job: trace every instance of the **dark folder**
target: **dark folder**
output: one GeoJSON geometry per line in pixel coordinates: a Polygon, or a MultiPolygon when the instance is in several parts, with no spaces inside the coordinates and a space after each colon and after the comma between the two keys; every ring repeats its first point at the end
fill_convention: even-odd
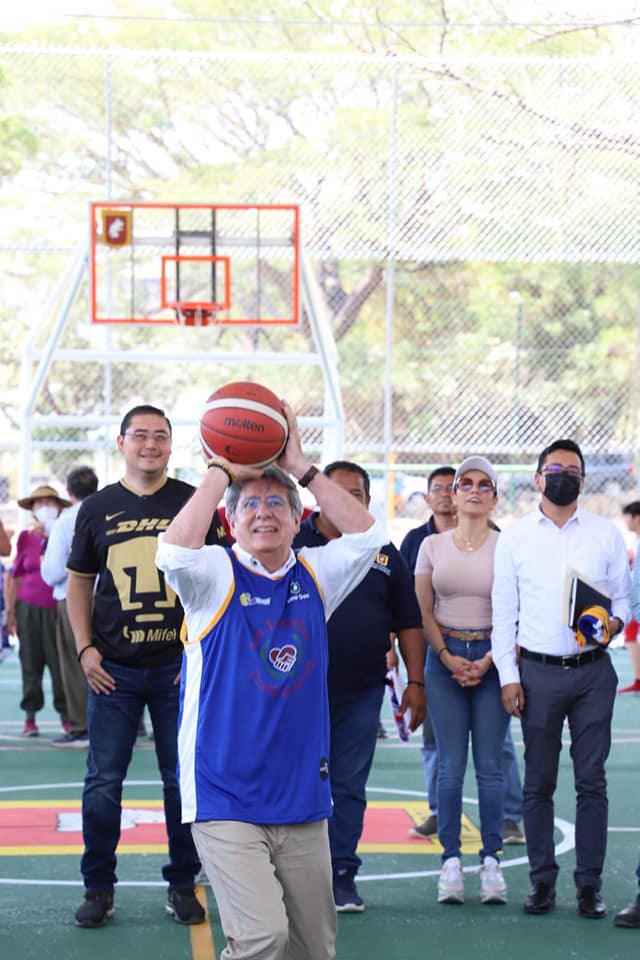
{"type": "Polygon", "coordinates": [[[576,571],[570,570],[567,574],[567,609],[568,613],[567,622],[572,629],[576,630],[578,619],[585,610],[592,606],[603,606],[611,615],[611,599],[609,595],[597,587],[576,571]]]}

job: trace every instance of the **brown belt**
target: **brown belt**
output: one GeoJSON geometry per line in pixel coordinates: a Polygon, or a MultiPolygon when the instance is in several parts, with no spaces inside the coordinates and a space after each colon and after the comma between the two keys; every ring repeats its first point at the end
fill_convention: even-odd
{"type": "Polygon", "coordinates": [[[467,641],[483,640],[490,639],[491,635],[491,627],[477,630],[458,630],[442,625],[438,625],[443,634],[450,637],[467,641]]]}

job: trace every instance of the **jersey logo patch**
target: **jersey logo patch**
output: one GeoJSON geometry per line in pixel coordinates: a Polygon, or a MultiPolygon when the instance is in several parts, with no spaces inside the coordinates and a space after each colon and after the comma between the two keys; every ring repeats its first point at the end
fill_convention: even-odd
{"type": "Polygon", "coordinates": [[[258,605],[262,605],[269,606],[272,599],[253,596],[250,592],[244,592],[239,596],[240,604],[244,607],[258,605]]]}
{"type": "Polygon", "coordinates": [[[294,601],[303,600],[308,600],[310,596],[308,592],[304,593],[303,594],[301,584],[296,580],[291,580],[289,587],[289,595],[287,599],[288,604],[294,601]]]}
{"type": "Polygon", "coordinates": [[[271,664],[279,671],[283,673],[289,673],[294,666],[297,658],[297,651],[294,645],[288,644],[281,647],[275,647],[270,649],[268,654],[271,664]]]}

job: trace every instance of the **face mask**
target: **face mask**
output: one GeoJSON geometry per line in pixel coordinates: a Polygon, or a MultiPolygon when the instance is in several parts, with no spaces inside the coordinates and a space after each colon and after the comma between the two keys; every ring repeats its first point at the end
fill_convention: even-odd
{"type": "Polygon", "coordinates": [[[563,471],[556,474],[545,474],[545,481],[544,496],[552,503],[559,506],[567,506],[577,500],[580,489],[580,478],[563,471]]]}
{"type": "Polygon", "coordinates": [[[43,525],[48,534],[52,526],[58,515],[58,510],[56,507],[49,505],[44,505],[34,510],[34,515],[37,521],[43,525]]]}

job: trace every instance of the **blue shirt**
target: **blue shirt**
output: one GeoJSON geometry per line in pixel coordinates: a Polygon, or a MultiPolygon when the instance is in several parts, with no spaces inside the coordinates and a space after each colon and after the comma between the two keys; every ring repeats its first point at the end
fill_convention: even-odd
{"type": "Polygon", "coordinates": [[[325,676],[327,665],[325,610],[316,582],[302,561],[292,566],[280,580],[257,577],[230,553],[233,569],[232,593],[209,629],[187,652],[182,675],[179,749],[180,779],[184,806],[191,807],[190,818],[196,821],[231,819],[260,824],[295,823],[319,820],[331,815],[331,799],[329,781],[329,726],[325,676]]]}
{"type": "Polygon", "coordinates": [[[184,604],[186,620],[178,744],[183,822],[213,819],[233,819],[246,822],[283,824],[323,819],[330,813],[328,701],[326,687],[327,645],[326,620],[366,573],[388,535],[379,521],[364,532],[348,534],[320,548],[291,552],[281,568],[271,572],[236,543],[230,550],[215,545],[194,549],[166,543],[160,534],[156,561],[184,604]]]}

